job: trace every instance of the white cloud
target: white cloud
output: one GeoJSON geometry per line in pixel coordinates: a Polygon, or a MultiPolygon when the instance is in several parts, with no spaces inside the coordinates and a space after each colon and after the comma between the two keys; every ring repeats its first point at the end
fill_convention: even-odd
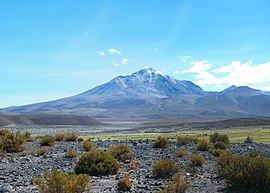
{"type": "Polygon", "coordinates": [[[126,65],[128,63],[128,59],[127,58],[123,58],[121,63],[122,65],[126,65]]]}
{"type": "Polygon", "coordinates": [[[206,71],[211,69],[212,65],[207,62],[209,61],[205,61],[206,60],[202,61],[196,61],[191,63],[192,67],[190,69],[182,71],[185,72],[190,72],[197,73],[195,72],[199,73],[203,71],[206,71]]]}
{"type": "Polygon", "coordinates": [[[192,57],[190,56],[179,56],[181,57],[177,57],[182,61],[180,62],[186,63],[191,61],[192,59],[192,57]]]}
{"type": "Polygon", "coordinates": [[[120,63],[113,61],[112,60],[112,65],[115,66],[122,66],[127,64],[128,63],[128,59],[127,58],[123,58],[120,63]]]}
{"type": "Polygon", "coordinates": [[[212,65],[205,61],[198,61],[192,62],[192,66],[190,69],[179,71],[175,71],[174,74],[189,73],[194,73],[196,79],[195,83],[202,85],[213,85],[217,87],[234,85],[239,86],[249,86],[257,89],[266,90],[270,91],[270,61],[262,64],[254,64],[250,61],[243,63],[239,61],[232,61],[230,64],[222,66],[218,68],[212,69],[212,65]]]}
{"type": "Polygon", "coordinates": [[[118,63],[113,61],[112,64],[114,66],[119,66],[122,65],[118,63]]]}
{"type": "Polygon", "coordinates": [[[121,55],[121,51],[119,51],[113,48],[109,48],[111,49],[108,49],[108,52],[111,54],[116,54],[121,55]]]}
{"type": "Polygon", "coordinates": [[[105,53],[103,51],[99,51],[98,54],[101,56],[105,56],[105,53]]]}
{"type": "Polygon", "coordinates": [[[191,63],[192,67],[190,69],[179,71],[174,71],[174,74],[192,73],[197,73],[199,74],[206,71],[211,69],[212,65],[210,64],[206,61],[196,61],[191,63]]]}

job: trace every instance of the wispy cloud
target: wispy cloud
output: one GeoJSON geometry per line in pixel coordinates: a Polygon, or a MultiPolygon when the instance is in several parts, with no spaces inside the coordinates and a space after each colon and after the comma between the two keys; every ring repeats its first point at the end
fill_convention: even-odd
{"type": "Polygon", "coordinates": [[[119,51],[113,48],[109,48],[111,49],[108,49],[108,52],[111,54],[116,54],[121,55],[121,51],[119,51]]]}
{"type": "Polygon", "coordinates": [[[213,69],[213,65],[205,61],[197,61],[190,63],[192,64],[191,68],[184,70],[180,71],[176,71],[173,73],[178,74],[191,73],[195,74],[196,79],[195,83],[201,85],[213,85],[217,87],[222,87],[234,85],[239,86],[243,86],[243,85],[252,87],[257,89],[266,90],[270,91],[270,62],[259,64],[255,64],[251,61],[249,61],[242,63],[239,61],[232,61],[230,64],[222,66],[218,68],[213,69]]]}
{"type": "Polygon", "coordinates": [[[124,58],[120,61],[122,62],[118,62],[112,61],[112,65],[115,66],[122,66],[127,64],[128,63],[128,59],[126,58],[124,58]]]}
{"type": "Polygon", "coordinates": [[[126,65],[128,63],[128,59],[127,58],[123,58],[121,63],[122,65],[126,65]]]}
{"type": "Polygon", "coordinates": [[[180,62],[187,63],[185,62],[189,62],[193,59],[192,58],[191,56],[179,56],[178,58],[182,61],[180,62]]]}
{"type": "Polygon", "coordinates": [[[101,56],[105,56],[105,52],[104,51],[100,51],[97,53],[101,56]]]}
{"type": "Polygon", "coordinates": [[[120,66],[121,64],[114,61],[112,61],[112,65],[115,66],[120,66]]]}

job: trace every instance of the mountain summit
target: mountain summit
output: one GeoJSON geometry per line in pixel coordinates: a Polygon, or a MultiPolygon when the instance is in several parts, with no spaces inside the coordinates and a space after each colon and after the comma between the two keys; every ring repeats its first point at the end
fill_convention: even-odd
{"type": "Polygon", "coordinates": [[[91,90],[84,93],[83,95],[91,95],[95,94],[102,95],[110,95],[110,97],[113,97],[121,95],[121,97],[126,97],[147,98],[151,97],[156,98],[164,98],[181,95],[182,94],[189,94],[202,95],[206,93],[198,86],[189,81],[182,80],[182,81],[177,80],[161,72],[149,67],[146,67],[130,75],[124,76],[119,76],[113,79],[107,83],[97,87],[91,90]]]}
{"type": "Polygon", "coordinates": [[[270,115],[270,97],[269,93],[257,90],[247,87],[240,87],[232,86],[221,92],[206,92],[197,85],[187,80],[177,80],[159,71],[149,67],[144,68],[127,76],[119,76],[106,83],[78,95],[62,99],[52,101],[17,107],[13,107],[2,109],[0,111],[1,114],[63,114],[86,115],[107,118],[178,118],[227,117],[261,115],[270,115]]]}

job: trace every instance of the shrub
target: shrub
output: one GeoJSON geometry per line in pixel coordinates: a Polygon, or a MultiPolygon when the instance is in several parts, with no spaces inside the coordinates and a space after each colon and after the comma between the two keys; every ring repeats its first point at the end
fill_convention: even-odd
{"type": "Polygon", "coordinates": [[[221,175],[225,180],[232,188],[237,190],[241,190],[241,192],[270,192],[270,160],[264,156],[258,155],[254,157],[247,155],[244,156],[232,156],[230,160],[221,170],[221,175]]]}
{"type": "Polygon", "coordinates": [[[38,187],[40,193],[81,193],[86,191],[89,187],[89,185],[90,181],[88,176],[80,174],[81,175],[70,174],[66,174],[55,169],[53,169],[50,175],[46,170],[44,177],[39,176],[39,177],[34,178],[34,182],[38,187]]]}
{"type": "Polygon", "coordinates": [[[251,157],[264,156],[262,153],[258,152],[250,152],[248,155],[251,157]]]}
{"type": "Polygon", "coordinates": [[[180,150],[176,152],[176,156],[179,157],[184,157],[188,155],[188,152],[185,150],[180,150]]]}
{"type": "Polygon", "coordinates": [[[189,166],[185,169],[187,170],[185,171],[191,174],[195,175],[199,172],[198,171],[197,167],[193,166],[189,166]]]}
{"type": "Polygon", "coordinates": [[[13,153],[17,152],[21,152],[25,149],[22,146],[25,141],[25,136],[20,133],[19,131],[15,133],[13,133],[7,130],[0,130],[0,151],[2,152],[13,153]]]}
{"type": "Polygon", "coordinates": [[[136,170],[138,166],[139,162],[138,160],[132,160],[130,164],[130,169],[132,170],[136,170]]]}
{"type": "Polygon", "coordinates": [[[0,130],[0,136],[2,137],[7,135],[11,133],[9,130],[3,129],[4,130],[0,130]]]}
{"type": "Polygon", "coordinates": [[[167,160],[163,160],[155,162],[152,168],[152,171],[153,175],[154,175],[159,178],[167,178],[172,176],[176,173],[178,172],[178,167],[173,164],[172,160],[171,160],[165,159],[167,160]]]}
{"type": "Polygon", "coordinates": [[[205,161],[204,157],[196,154],[194,154],[190,156],[191,160],[190,158],[190,165],[193,166],[202,166],[205,162],[205,161]]]}
{"type": "Polygon", "coordinates": [[[153,144],[153,147],[156,148],[165,148],[169,146],[169,141],[166,137],[158,136],[158,137],[153,144]]]}
{"type": "Polygon", "coordinates": [[[232,160],[234,156],[233,156],[231,152],[229,152],[225,151],[221,153],[218,158],[218,165],[220,166],[220,170],[221,169],[228,165],[232,160]]]}
{"type": "Polygon", "coordinates": [[[34,142],[36,139],[36,137],[29,137],[31,138],[27,138],[26,141],[29,142],[34,142]]]}
{"type": "Polygon", "coordinates": [[[83,150],[88,152],[89,151],[94,149],[93,143],[92,143],[90,139],[87,140],[82,143],[82,146],[83,150]]]}
{"type": "Polygon", "coordinates": [[[25,138],[25,140],[29,141],[28,140],[30,139],[31,135],[32,134],[28,131],[27,131],[21,135],[25,138]]]}
{"type": "Polygon", "coordinates": [[[95,175],[99,176],[100,175],[104,175],[117,174],[120,167],[120,165],[115,158],[106,152],[98,150],[92,150],[82,155],[76,165],[74,169],[77,174],[81,173],[84,174],[95,175]]]}
{"type": "Polygon", "coordinates": [[[55,144],[55,140],[54,136],[46,135],[45,136],[41,136],[40,141],[40,145],[43,146],[53,146],[55,144]]]}
{"type": "Polygon", "coordinates": [[[128,174],[125,174],[125,177],[121,179],[119,179],[117,184],[118,190],[123,191],[129,191],[131,188],[132,184],[130,178],[128,174]]]}
{"type": "Polygon", "coordinates": [[[197,145],[197,149],[200,151],[207,151],[209,147],[209,144],[207,140],[203,139],[201,141],[200,139],[197,145]]]}
{"type": "Polygon", "coordinates": [[[215,149],[220,149],[224,150],[228,147],[227,146],[224,142],[220,141],[218,141],[214,143],[213,146],[215,149]]]}
{"type": "Polygon", "coordinates": [[[177,144],[180,145],[185,145],[193,143],[191,142],[196,142],[197,140],[191,137],[185,136],[178,136],[177,140],[177,144]]]}
{"type": "Polygon", "coordinates": [[[129,145],[121,144],[115,144],[113,145],[109,148],[108,153],[113,156],[113,157],[119,161],[131,160],[134,156],[134,155],[131,150],[129,145]]]}
{"type": "Polygon", "coordinates": [[[71,150],[65,153],[65,158],[74,158],[78,157],[78,152],[74,150],[71,150]]]}
{"type": "Polygon", "coordinates": [[[63,133],[59,133],[55,135],[55,141],[65,141],[65,134],[63,133]]]}
{"type": "Polygon", "coordinates": [[[248,136],[245,141],[245,143],[253,143],[253,138],[249,136],[248,136]]]}
{"type": "Polygon", "coordinates": [[[65,136],[65,141],[69,142],[72,141],[74,142],[78,140],[78,136],[74,133],[67,133],[65,136]]]}
{"type": "Polygon", "coordinates": [[[219,149],[211,149],[207,151],[209,152],[209,153],[216,157],[218,157],[222,154],[226,152],[225,150],[219,149]]]}
{"type": "Polygon", "coordinates": [[[224,134],[214,133],[215,134],[211,134],[210,137],[210,142],[214,144],[216,142],[220,141],[226,144],[227,146],[229,143],[229,139],[228,135],[224,134]]]}
{"type": "Polygon", "coordinates": [[[162,191],[159,192],[161,193],[185,193],[189,186],[189,183],[187,179],[181,179],[179,176],[175,175],[174,177],[173,175],[172,181],[170,181],[168,182],[168,186],[162,191]]]}
{"type": "Polygon", "coordinates": [[[48,150],[45,148],[39,148],[41,149],[37,149],[33,151],[33,156],[39,157],[40,156],[45,155],[43,154],[47,153],[48,150]]]}
{"type": "Polygon", "coordinates": [[[78,137],[78,142],[80,142],[84,141],[84,139],[80,137],[79,139],[78,137]]]}

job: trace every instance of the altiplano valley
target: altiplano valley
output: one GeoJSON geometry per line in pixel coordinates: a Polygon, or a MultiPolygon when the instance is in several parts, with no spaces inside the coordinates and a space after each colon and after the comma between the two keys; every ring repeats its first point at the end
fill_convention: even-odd
{"type": "MultiPolygon", "coordinates": [[[[0,162],[1,192],[55,192],[57,188],[64,192],[69,192],[65,189],[79,188],[70,192],[172,192],[195,192],[237,192],[239,187],[230,183],[231,177],[227,177],[224,173],[231,167],[241,167],[228,164],[223,160],[231,159],[237,165],[237,158],[246,159],[248,163],[258,159],[266,163],[270,154],[269,148],[270,138],[270,118],[262,115],[268,111],[267,106],[270,102],[269,93],[246,87],[231,87],[221,92],[207,92],[191,82],[177,80],[151,68],[145,68],[128,76],[120,76],[105,84],[73,97],[47,102],[17,107],[1,109],[0,122],[2,129],[0,133],[2,157],[0,162]],[[63,176],[74,172],[82,178],[81,174],[86,174],[84,181],[80,181],[67,188],[68,178],[63,176]],[[59,185],[53,185],[53,179],[63,180],[59,185]],[[49,172],[51,176],[42,178],[43,173],[49,172]],[[117,167],[111,172],[110,167],[117,167]],[[113,159],[115,164],[110,166],[113,159]],[[211,107],[212,114],[207,107],[211,107]],[[257,156],[252,157],[255,151],[257,156]],[[93,113],[97,109],[98,114],[93,113]],[[261,98],[265,99],[263,104],[261,98]]],[[[247,187],[240,185],[240,192],[247,188],[253,191],[257,191],[252,185],[247,187]]],[[[74,177],[73,181],[79,180],[74,177]]]]}
{"type": "Polygon", "coordinates": [[[0,1],[0,193],[270,193],[270,35],[270,0],[255,1],[249,0],[234,1],[156,0],[116,0],[80,1],[68,0],[26,1],[15,0],[11,1],[0,1]]]}

